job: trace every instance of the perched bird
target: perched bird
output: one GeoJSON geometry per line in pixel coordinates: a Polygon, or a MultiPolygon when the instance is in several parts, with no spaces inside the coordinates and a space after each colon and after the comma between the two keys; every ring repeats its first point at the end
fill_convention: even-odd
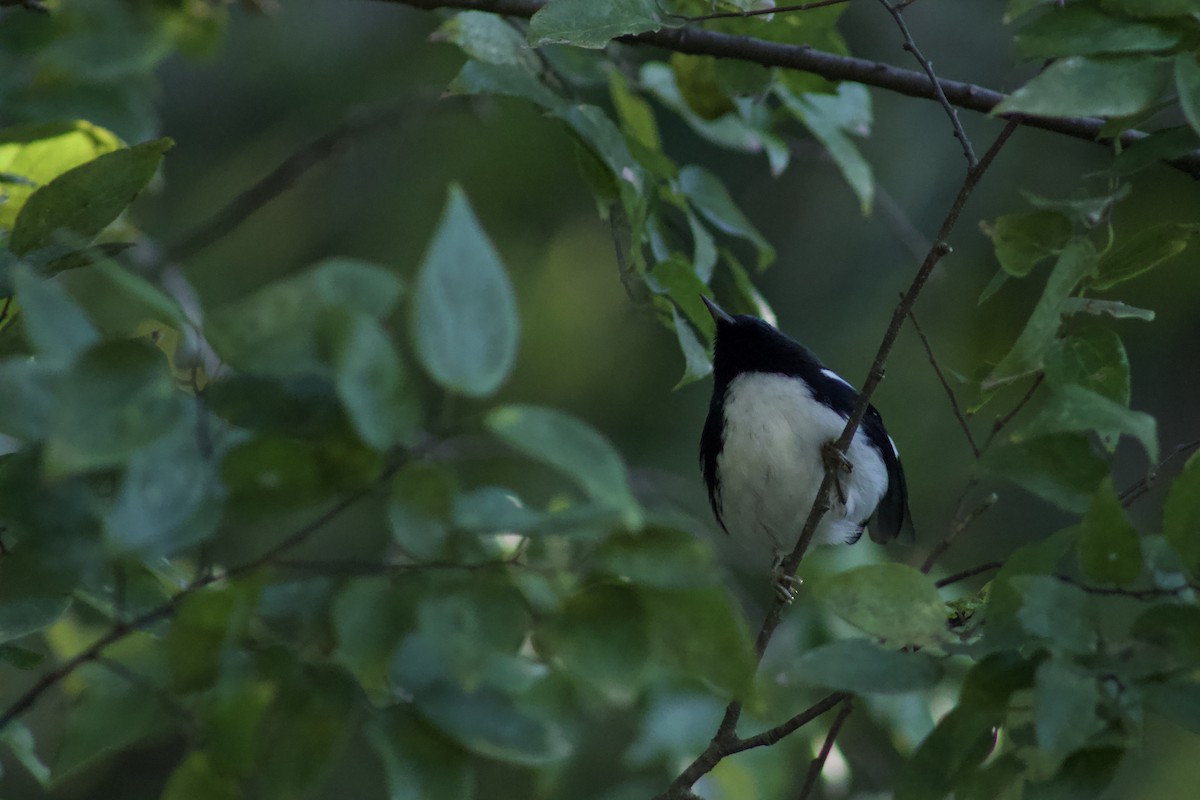
{"type": "MultiPolygon", "coordinates": [[[[715,518],[727,533],[772,551],[776,566],[796,544],[825,473],[826,459],[839,457],[831,443],[839,437],[860,394],[849,383],[821,363],[814,353],[761,319],[748,315],[731,316],[708,298],[702,298],[716,323],[713,394],[700,442],[700,464],[715,518]]],[[[813,543],[854,544],[867,526],[874,541],[885,543],[912,529],[904,475],[896,449],[876,408],[869,406],[848,450],[830,506],[813,536],[813,543]]],[[[777,580],[777,586],[786,597],[788,589],[777,580]]]]}

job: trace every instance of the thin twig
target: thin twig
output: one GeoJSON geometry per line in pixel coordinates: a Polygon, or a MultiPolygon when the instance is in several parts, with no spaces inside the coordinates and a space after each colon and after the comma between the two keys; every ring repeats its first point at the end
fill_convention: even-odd
{"type": "MultiPolygon", "coordinates": [[[[963,501],[961,500],[956,516],[957,521],[943,539],[932,549],[919,570],[927,574],[932,568],[936,562],[949,548],[956,538],[980,516],[991,508],[998,500],[998,494],[991,493],[968,513],[962,514],[963,501]]],[[[974,480],[968,483],[973,487],[974,480]]],[[[966,492],[964,492],[963,500],[965,500],[966,492]]]]}
{"type": "Polygon", "coordinates": [[[1099,587],[1086,584],[1070,576],[1056,573],[1055,577],[1059,580],[1077,587],[1086,593],[1095,595],[1116,596],[1125,596],[1138,599],[1144,599],[1177,595],[1184,591],[1198,588],[1190,584],[1186,584],[1173,588],[1129,589],[1117,587],[1099,587]]]}
{"type": "Polygon", "coordinates": [[[1156,465],[1150,473],[1121,492],[1118,497],[1123,507],[1128,507],[1150,491],[1152,485],[1162,470],[1171,462],[1182,455],[1200,447],[1200,439],[1176,445],[1172,452],[1156,465]]]}
{"type": "MultiPolygon", "coordinates": [[[[719,761],[728,756],[758,747],[771,746],[828,711],[851,696],[845,692],[833,692],[781,724],[744,739],[736,737],[723,721],[713,741],[672,783],[658,798],[683,798],[688,789],[702,776],[712,770],[719,761]]],[[[730,715],[727,708],[726,719],[730,715]]]]}
{"type": "Polygon", "coordinates": [[[101,657],[107,648],[137,631],[141,631],[162,620],[170,617],[183,599],[219,581],[232,579],[256,570],[271,563],[279,556],[301,544],[317,531],[361,501],[398,471],[417,451],[413,450],[401,458],[395,459],[372,483],[345,497],[314,519],[257,557],[222,572],[204,572],[158,606],[127,622],[118,622],[87,648],[43,675],[0,714],[0,731],[31,708],[47,691],[71,675],[80,667],[101,657]]]}
{"type": "Polygon", "coordinates": [[[1003,562],[993,561],[968,569],[956,573],[936,581],[935,586],[940,589],[971,578],[986,572],[997,570],[1003,566],[1003,562]]]}
{"type": "Polygon", "coordinates": [[[931,62],[922,55],[903,18],[903,9],[907,4],[902,3],[894,5],[886,0],[879,0],[895,21],[904,39],[904,49],[916,59],[929,79],[934,91],[935,97],[946,113],[952,124],[954,137],[959,140],[969,169],[975,167],[977,160],[971,142],[962,125],[955,108],[948,99],[941,83],[934,72],[931,62]]]}
{"type": "Polygon", "coordinates": [[[415,114],[412,97],[404,102],[375,109],[357,111],[335,128],[323,134],[294,152],[270,172],[236,197],[217,213],[181,236],[167,247],[164,261],[186,261],[230,233],[244,222],[254,213],[287,190],[309,170],[342,151],[355,139],[397,123],[415,114]]]}
{"type": "Polygon", "coordinates": [[[1018,403],[1004,416],[996,419],[990,432],[980,451],[986,452],[997,436],[1017,415],[1030,401],[1044,381],[1044,373],[1038,373],[1030,385],[1026,393],[1018,403]]]}
{"type": "Polygon", "coordinates": [[[914,311],[910,309],[908,317],[922,344],[929,360],[950,402],[955,417],[966,438],[975,459],[980,459],[981,451],[976,442],[953,389],[946,378],[934,353],[930,342],[920,325],[914,311]]]}
{"type": "Polygon", "coordinates": [[[816,2],[743,11],[717,12],[705,15],[695,16],[690,16],[671,14],[670,17],[687,22],[697,22],[720,19],[735,18],[746,18],[769,15],[778,13],[799,12],[846,3],[850,0],[817,0],[816,2]]]}
{"type": "MultiPolygon", "coordinates": [[[[707,55],[814,73],[834,81],[847,80],[908,96],[937,100],[937,94],[928,75],[920,71],[904,69],[881,62],[824,52],[805,45],[786,44],[692,27],[679,27],[619,38],[621,42],[647,45],[694,55],[707,55]]],[[[1101,135],[1107,121],[1096,117],[1028,117],[1015,113],[998,115],[1002,118],[1019,120],[1021,124],[1100,144],[1111,150],[1117,140],[1123,148],[1135,145],[1149,134],[1134,130],[1125,131],[1116,139],[1101,135]]],[[[383,0],[421,9],[458,8],[528,18],[543,7],[541,0],[383,0]]],[[[942,93],[953,106],[989,114],[1007,95],[978,85],[939,78],[938,84],[942,93]]],[[[1200,149],[1164,163],[1200,180],[1200,149]]]]}
{"type": "Polygon", "coordinates": [[[803,786],[798,796],[798,800],[807,800],[814,790],[838,735],[845,721],[853,710],[853,697],[847,697],[844,701],[827,734],[820,751],[811,763],[803,786]]]}

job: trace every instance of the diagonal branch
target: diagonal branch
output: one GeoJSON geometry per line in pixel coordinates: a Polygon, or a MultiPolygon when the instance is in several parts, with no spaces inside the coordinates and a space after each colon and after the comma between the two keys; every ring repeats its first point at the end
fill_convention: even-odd
{"type": "MultiPolygon", "coordinates": [[[[632,44],[643,44],[695,55],[707,55],[814,73],[831,80],[847,80],[909,96],[936,100],[939,89],[951,106],[988,114],[1007,97],[1003,93],[978,85],[941,78],[934,82],[923,72],[905,69],[881,62],[820,51],[804,45],[794,45],[694,28],[661,28],[656,31],[621,37],[619,41],[632,44]]],[[[1133,146],[1149,134],[1130,129],[1114,139],[1101,135],[1107,121],[1096,117],[1031,117],[1011,113],[998,116],[1022,124],[1110,147],[1117,141],[1124,147],[1133,146]]],[[[448,8],[481,11],[522,18],[529,18],[543,6],[542,0],[383,0],[425,10],[448,8]]],[[[1164,163],[1200,180],[1200,149],[1164,163]]]]}
{"type": "Polygon", "coordinates": [[[847,696],[842,705],[829,730],[818,754],[811,763],[804,783],[799,796],[799,800],[807,800],[815,789],[816,785],[835,742],[845,721],[853,709],[853,696],[847,696]]]}
{"type": "Polygon", "coordinates": [[[775,6],[743,11],[718,12],[697,16],[685,16],[673,14],[669,16],[688,22],[698,22],[721,19],[744,18],[759,16],[766,16],[791,12],[799,12],[848,3],[850,0],[817,0],[813,2],[775,7],[775,6]]]}

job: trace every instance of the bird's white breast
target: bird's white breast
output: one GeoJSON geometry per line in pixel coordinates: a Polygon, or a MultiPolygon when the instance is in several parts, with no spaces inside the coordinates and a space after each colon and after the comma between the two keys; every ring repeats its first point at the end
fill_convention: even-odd
{"type": "MultiPolygon", "coordinates": [[[[840,436],[846,420],[832,409],[814,400],[807,382],[778,374],[746,373],[731,381],[725,397],[723,443],[717,463],[722,519],[732,536],[770,546],[776,554],[789,552],[795,544],[824,475],[822,445],[840,436]]],[[[860,525],[874,510],[887,490],[888,481],[884,462],[859,429],[847,454],[854,470],[841,478],[846,500],[843,506],[834,492],[831,506],[814,537],[814,543],[837,543],[855,539],[860,525]]]]}

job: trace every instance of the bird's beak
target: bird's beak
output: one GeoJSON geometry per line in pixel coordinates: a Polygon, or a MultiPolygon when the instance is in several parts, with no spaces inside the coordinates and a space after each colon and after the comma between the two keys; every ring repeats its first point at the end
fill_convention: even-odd
{"type": "Polygon", "coordinates": [[[719,306],[707,297],[702,295],[701,298],[715,322],[719,325],[723,323],[733,323],[733,318],[719,306]]]}

